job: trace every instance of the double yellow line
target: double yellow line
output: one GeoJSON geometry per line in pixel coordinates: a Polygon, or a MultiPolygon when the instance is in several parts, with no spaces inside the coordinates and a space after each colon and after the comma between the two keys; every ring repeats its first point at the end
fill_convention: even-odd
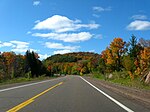
{"type": "Polygon", "coordinates": [[[60,85],[64,83],[62,82],[59,83],[51,87],[46,90],[35,96],[20,104],[7,111],[8,112],[16,112],[26,106],[34,101],[34,100],[47,92],[60,85]]]}

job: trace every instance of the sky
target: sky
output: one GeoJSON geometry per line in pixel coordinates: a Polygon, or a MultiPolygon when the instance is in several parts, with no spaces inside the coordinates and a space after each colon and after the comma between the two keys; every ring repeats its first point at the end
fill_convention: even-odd
{"type": "Polygon", "coordinates": [[[0,52],[14,51],[17,54],[24,54],[28,50],[33,51],[39,54],[41,60],[55,54],[62,54],[72,52],[90,52],[101,53],[110,43],[114,38],[119,37],[123,38],[124,41],[128,41],[133,33],[138,39],[142,38],[146,39],[150,39],[150,0],[0,0],[0,52]]]}

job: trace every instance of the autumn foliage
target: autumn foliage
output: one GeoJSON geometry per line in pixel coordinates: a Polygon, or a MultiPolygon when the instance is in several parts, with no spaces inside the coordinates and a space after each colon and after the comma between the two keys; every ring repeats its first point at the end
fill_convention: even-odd
{"type": "Polygon", "coordinates": [[[103,73],[111,73],[117,71],[125,71],[127,72],[129,77],[130,77],[133,81],[135,77],[139,77],[143,79],[146,78],[147,73],[150,71],[150,41],[148,40],[140,39],[138,43],[137,40],[135,36],[133,34],[129,42],[124,42],[122,38],[116,38],[110,43],[109,47],[108,47],[101,53],[101,57],[104,61],[100,63],[101,65],[105,66],[103,70],[100,71],[103,73]]]}
{"type": "Polygon", "coordinates": [[[54,55],[50,57],[49,57],[45,60],[43,62],[45,66],[46,66],[48,70],[50,70],[52,74],[68,74],[81,75],[91,73],[98,70],[98,65],[100,57],[100,55],[98,54],[87,52],[77,52],[75,53],[70,53],[61,55],[61,54],[54,55]]]}
{"type": "Polygon", "coordinates": [[[3,79],[10,79],[20,77],[38,77],[42,75],[51,76],[55,75],[56,74],[63,74],[68,75],[70,74],[77,75],[92,74],[96,72],[99,74],[103,74],[103,76],[107,77],[107,74],[110,74],[114,72],[124,72],[127,74],[121,74],[117,77],[125,78],[129,78],[133,80],[136,78],[140,78],[142,82],[143,81],[144,81],[146,77],[150,70],[150,40],[146,40],[142,38],[138,40],[137,39],[133,34],[128,42],[126,42],[121,38],[120,37],[114,38],[108,47],[99,54],[95,53],[87,52],[78,52],[63,54],[59,54],[53,55],[44,60],[43,61],[39,60],[39,57],[37,53],[28,51],[24,55],[18,54],[13,53],[15,52],[6,52],[0,53],[0,80],[3,79]]]}

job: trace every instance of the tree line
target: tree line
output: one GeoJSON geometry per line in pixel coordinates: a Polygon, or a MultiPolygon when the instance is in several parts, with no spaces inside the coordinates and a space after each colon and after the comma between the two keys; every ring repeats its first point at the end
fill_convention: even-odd
{"type": "Polygon", "coordinates": [[[49,74],[47,70],[43,64],[39,59],[39,58],[38,54],[32,51],[31,53],[29,50],[28,50],[25,55],[17,54],[16,54],[13,52],[6,52],[0,53],[0,80],[13,79],[13,78],[24,77],[31,78],[40,76],[44,74],[48,76],[51,76],[51,74],[49,74]]]}
{"type": "Polygon", "coordinates": [[[128,42],[127,42],[122,39],[123,38],[117,37],[119,38],[114,38],[113,40],[106,49],[99,54],[86,52],[81,52],[71,53],[60,55],[54,55],[50,57],[43,61],[44,65],[49,69],[47,70],[53,74],[57,73],[58,74],[74,74],[79,75],[88,74],[92,74],[96,72],[100,75],[102,75],[106,78],[107,78],[109,74],[113,74],[113,78],[129,78],[133,80],[138,77],[141,81],[144,81],[149,73],[150,71],[150,40],[146,40],[142,38],[141,37],[138,41],[137,39],[133,34],[128,42]]]}
{"type": "Polygon", "coordinates": [[[26,55],[16,54],[13,52],[4,52],[0,53],[0,80],[5,79],[9,79],[21,77],[38,77],[42,75],[48,76],[52,76],[55,74],[65,74],[65,75],[69,74],[80,75],[98,73],[101,75],[105,76],[107,79],[108,75],[108,74],[119,73],[117,76],[112,76],[115,78],[119,77],[120,78],[129,78],[133,80],[138,77],[139,78],[143,81],[144,81],[148,74],[150,70],[150,40],[146,40],[142,38],[138,40],[137,39],[134,35],[132,35],[129,41],[125,42],[122,38],[118,37],[119,38],[114,38],[113,40],[106,49],[99,54],[95,53],[87,52],[76,52],[72,53],[62,54],[53,55],[42,61],[39,60],[39,58],[38,54],[32,51],[32,52],[28,50],[25,54],[26,55]]]}

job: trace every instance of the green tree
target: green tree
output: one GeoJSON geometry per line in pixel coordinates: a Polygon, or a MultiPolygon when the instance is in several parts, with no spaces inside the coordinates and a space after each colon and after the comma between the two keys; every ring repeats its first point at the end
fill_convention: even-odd
{"type": "Polygon", "coordinates": [[[141,45],[137,43],[137,38],[133,35],[132,34],[130,41],[129,42],[130,46],[129,49],[129,53],[130,57],[131,57],[135,60],[136,60],[138,55],[140,54],[140,49],[141,51],[142,47],[141,45]]]}
{"type": "Polygon", "coordinates": [[[123,59],[122,64],[123,62],[123,67],[124,67],[127,72],[128,70],[128,73],[131,79],[133,80],[134,78],[134,74],[133,73],[135,69],[134,61],[133,58],[130,57],[130,55],[126,55],[128,56],[124,56],[123,59]]]}
{"type": "Polygon", "coordinates": [[[99,71],[100,73],[105,74],[106,69],[106,65],[104,59],[102,58],[100,58],[99,63],[99,67],[98,65],[99,71]]]}

